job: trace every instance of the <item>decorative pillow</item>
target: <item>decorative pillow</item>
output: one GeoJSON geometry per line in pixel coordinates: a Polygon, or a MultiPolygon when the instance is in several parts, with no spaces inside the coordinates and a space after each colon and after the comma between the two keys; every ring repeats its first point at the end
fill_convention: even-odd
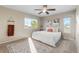
{"type": "Polygon", "coordinates": [[[52,28],[48,28],[47,32],[48,31],[49,32],[53,32],[53,29],[52,28]]]}

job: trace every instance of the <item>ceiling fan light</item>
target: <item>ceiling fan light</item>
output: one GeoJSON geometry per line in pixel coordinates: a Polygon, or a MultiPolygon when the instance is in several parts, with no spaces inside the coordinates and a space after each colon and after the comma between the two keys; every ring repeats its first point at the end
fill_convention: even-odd
{"type": "Polygon", "coordinates": [[[43,13],[47,12],[45,11],[47,10],[43,10],[43,13]]]}
{"type": "Polygon", "coordinates": [[[44,13],[48,10],[47,9],[45,6],[43,9],[43,13],[44,13]]]}

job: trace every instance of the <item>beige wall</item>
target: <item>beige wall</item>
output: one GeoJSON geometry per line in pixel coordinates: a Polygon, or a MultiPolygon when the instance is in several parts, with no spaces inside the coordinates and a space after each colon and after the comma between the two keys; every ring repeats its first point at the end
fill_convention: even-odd
{"type": "MultiPolygon", "coordinates": [[[[7,41],[5,40],[9,41],[6,39],[7,35],[7,27],[8,21],[10,16],[12,16],[15,22],[15,32],[14,37],[18,38],[16,37],[20,38],[18,37],[22,38],[20,37],[26,37],[30,36],[30,34],[32,30],[30,29],[31,30],[27,29],[24,29],[24,17],[28,17],[38,19],[39,21],[39,17],[38,17],[31,15],[27,14],[17,11],[6,8],[5,8],[1,6],[0,7],[0,42],[3,41],[7,41]]],[[[9,36],[8,38],[10,38],[9,36]]],[[[13,38],[13,40],[14,40],[14,39],[13,38]]]]}
{"type": "Polygon", "coordinates": [[[76,26],[75,23],[76,25],[75,15],[75,11],[70,11],[68,12],[63,13],[59,14],[58,14],[51,16],[46,17],[42,17],[42,19],[40,19],[44,22],[42,23],[44,27],[45,30],[46,24],[46,23],[48,20],[59,19],[60,21],[60,30],[62,33],[65,39],[70,39],[71,40],[75,39],[75,30],[76,26]],[[64,33],[63,29],[64,31],[64,27],[63,18],[66,16],[68,16],[72,18],[71,21],[71,33],[70,34],[64,33]]]}
{"type": "Polygon", "coordinates": [[[76,40],[78,52],[79,52],[79,6],[77,6],[76,11],[76,40]]]}

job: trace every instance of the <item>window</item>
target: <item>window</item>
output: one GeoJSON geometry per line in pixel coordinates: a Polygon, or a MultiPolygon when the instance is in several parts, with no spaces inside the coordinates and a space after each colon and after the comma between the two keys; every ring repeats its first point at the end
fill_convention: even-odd
{"type": "Polygon", "coordinates": [[[24,22],[25,27],[30,27],[34,29],[37,29],[38,27],[38,20],[36,19],[26,18],[25,17],[24,22]]]}
{"type": "Polygon", "coordinates": [[[30,27],[31,27],[31,22],[33,21],[29,18],[25,18],[24,20],[25,24],[25,26],[30,27]]]}
{"type": "Polygon", "coordinates": [[[64,32],[66,33],[70,33],[71,31],[71,18],[69,17],[65,17],[64,20],[64,32]]]}

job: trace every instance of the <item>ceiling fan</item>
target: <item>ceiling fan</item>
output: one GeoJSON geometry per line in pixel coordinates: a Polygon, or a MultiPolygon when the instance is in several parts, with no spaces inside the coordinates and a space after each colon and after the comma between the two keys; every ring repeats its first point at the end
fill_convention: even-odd
{"type": "Polygon", "coordinates": [[[57,9],[53,8],[55,9],[47,9],[47,5],[43,5],[43,9],[34,9],[41,12],[37,13],[39,14],[44,13],[49,14],[48,10],[49,11],[55,11],[57,9]]]}

